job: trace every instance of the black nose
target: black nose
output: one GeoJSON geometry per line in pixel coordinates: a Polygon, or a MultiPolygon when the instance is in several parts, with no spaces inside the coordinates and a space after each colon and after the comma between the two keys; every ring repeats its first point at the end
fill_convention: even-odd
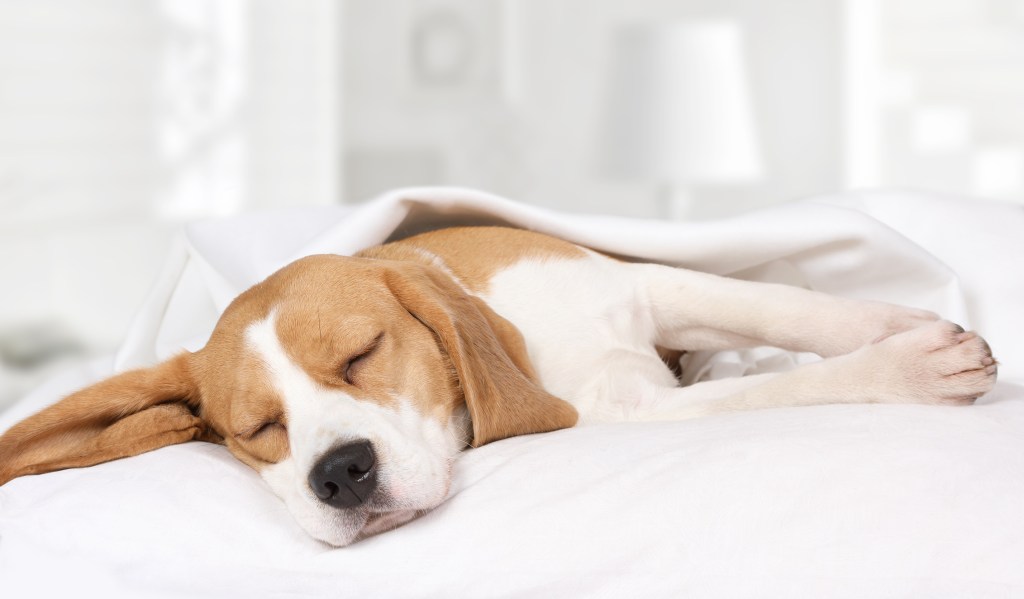
{"type": "Polygon", "coordinates": [[[339,508],[350,508],[362,505],[377,486],[375,455],[371,443],[365,439],[334,448],[321,457],[313,467],[308,477],[309,486],[320,499],[329,505],[339,508]]]}

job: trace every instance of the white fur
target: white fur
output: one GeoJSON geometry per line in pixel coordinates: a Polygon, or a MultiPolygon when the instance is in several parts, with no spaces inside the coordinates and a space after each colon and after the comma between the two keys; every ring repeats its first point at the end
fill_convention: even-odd
{"type": "Polygon", "coordinates": [[[446,495],[450,481],[450,465],[465,443],[463,422],[454,421],[446,428],[419,413],[408,398],[396,398],[396,410],[367,401],[360,401],[346,393],[319,385],[288,357],[275,332],[275,316],[273,312],[266,318],[250,325],[246,334],[249,348],[259,355],[284,403],[291,452],[287,459],[263,469],[261,474],[276,494],[282,498],[299,523],[313,536],[334,545],[345,545],[355,539],[371,517],[375,519],[369,527],[395,526],[413,517],[418,511],[436,506],[446,495]],[[377,460],[378,490],[372,499],[359,508],[340,510],[329,507],[314,495],[307,482],[310,470],[317,460],[333,447],[359,438],[372,441],[377,460]]]}
{"type": "Polygon", "coordinates": [[[996,375],[983,340],[928,312],[888,304],[840,298],[785,285],[754,283],[658,265],[625,263],[588,251],[584,258],[523,260],[497,273],[481,298],[522,332],[531,360],[545,389],[575,405],[583,422],[690,418],[724,411],[847,402],[963,403],[990,390],[996,375]],[[657,353],[655,346],[692,350],[719,350],[762,345],[818,354],[829,359],[784,373],[707,382],[681,387],[657,353]]]}
{"type": "Polygon", "coordinates": [[[636,272],[600,255],[590,254],[586,258],[567,260],[524,260],[498,273],[491,279],[488,291],[481,296],[496,312],[514,324],[524,336],[530,358],[545,389],[575,406],[583,423],[627,419],[632,405],[643,405],[655,388],[675,386],[675,379],[660,359],[652,342],[657,330],[649,310],[643,309],[642,286],[636,272]]]}

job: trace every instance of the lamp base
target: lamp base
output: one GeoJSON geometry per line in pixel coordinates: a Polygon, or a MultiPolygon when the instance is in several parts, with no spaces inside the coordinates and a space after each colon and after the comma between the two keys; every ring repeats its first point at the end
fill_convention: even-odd
{"type": "Polygon", "coordinates": [[[693,198],[688,189],[685,185],[677,183],[666,183],[661,190],[661,205],[660,207],[661,217],[668,220],[687,220],[692,216],[693,202],[693,198]]]}

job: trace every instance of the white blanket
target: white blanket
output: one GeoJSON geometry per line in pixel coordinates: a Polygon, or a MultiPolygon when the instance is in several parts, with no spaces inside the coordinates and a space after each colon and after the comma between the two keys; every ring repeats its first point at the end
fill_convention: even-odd
{"type": "MultiPolygon", "coordinates": [[[[841,295],[887,300],[936,310],[985,334],[1002,364],[998,388],[974,407],[830,406],[730,414],[677,423],[601,425],[501,441],[466,453],[458,462],[450,496],[437,510],[399,529],[346,548],[331,549],[307,538],[256,475],[218,446],[193,442],[86,469],[20,478],[0,488],[0,592],[5,597],[69,595],[227,597],[306,596],[457,597],[1024,597],[1024,441],[1024,211],[1018,207],[900,192],[834,195],[715,222],[684,224],[553,213],[467,189],[399,190],[352,211],[341,208],[288,211],[190,225],[117,356],[54,380],[0,416],[0,430],[90,381],[203,344],[219,313],[234,295],[294,258],[313,253],[344,253],[442,224],[503,222],[547,232],[602,250],[752,279],[783,281],[841,295]]],[[[711,375],[785,367],[779,355],[756,351],[718,355],[711,375]]]]}

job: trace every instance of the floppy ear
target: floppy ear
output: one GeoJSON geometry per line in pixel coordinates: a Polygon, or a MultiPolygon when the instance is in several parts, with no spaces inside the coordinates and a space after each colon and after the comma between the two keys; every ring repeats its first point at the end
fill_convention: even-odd
{"type": "Polygon", "coordinates": [[[496,314],[483,302],[468,295],[445,274],[432,267],[413,264],[404,264],[387,270],[387,284],[402,306],[435,333],[455,368],[471,419],[473,432],[472,446],[477,447],[493,441],[513,436],[557,430],[575,425],[578,418],[576,410],[568,403],[544,391],[536,381],[526,353],[521,334],[513,325],[496,314]]]}
{"type": "Polygon", "coordinates": [[[138,454],[168,445],[209,436],[205,423],[191,412],[190,406],[198,406],[198,393],[188,368],[188,354],[183,354],[150,368],[125,372],[75,393],[14,426],[0,437],[0,485],[20,476],[91,465],[138,454]]]}

